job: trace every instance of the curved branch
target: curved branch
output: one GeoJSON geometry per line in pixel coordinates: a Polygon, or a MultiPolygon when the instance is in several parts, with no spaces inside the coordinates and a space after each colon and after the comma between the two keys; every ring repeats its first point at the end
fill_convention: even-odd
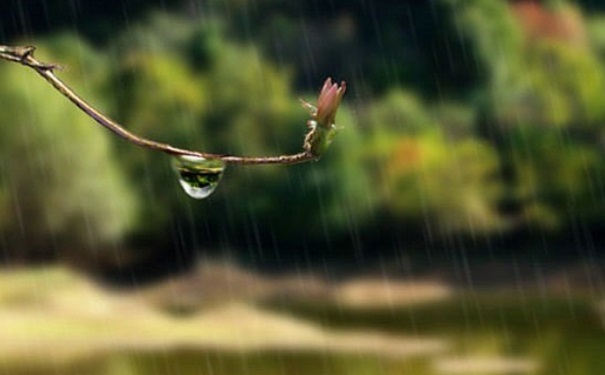
{"type": "MultiPolygon", "coordinates": [[[[174,147],[169,144],[154,141],[135,135],[96,109],[77,94],[66,84],[56,76],[54,72],[59,66],[38,61],[33,55],[36,47],[28,46],[8,46],[0,45],[0,59],[18,63],[34,70],[64,96],[95,121],[120,137],[138,146],[173,155],[191,156],[209,159],[219,159],[227,163],[238,164],[293,164],[316,160],[320,157],[305,143],[304,151],[296,154],[264,157],[257,157],[237,156],[206,153],[174,147]]],[[[305,140],[315,131],[315,127],[310,127],[305,140]]]]}

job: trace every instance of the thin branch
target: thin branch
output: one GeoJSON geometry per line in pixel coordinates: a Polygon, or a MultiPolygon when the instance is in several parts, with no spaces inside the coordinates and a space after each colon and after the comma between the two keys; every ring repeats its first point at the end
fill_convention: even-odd
{"type": "MultiPolygon", "coordinates": [[[[120,137],[138,146],[173,155],[193,156],[208,159],[219,159],[227,163],[252,165],[267,164],[293,164],[316,160],[321,156],[315,153],[305,144],[304,151],[296,154],[264,157],[254,157],[214,154],[178,148],[168,144],[154,141],[135,135],[93,107],[77,94],[66,84],[53,73],[60,68],[59,66],[38,61],[33,55],[36,47],[28,46],[8,46],[0,45],[0,59],[17,63],[32,69],[41,76],[58,91],[99,124],[103,126],[120,137]]],[[[305,139],[306,141],[313,133],[316,127],[310,127],[305,139]]]]}

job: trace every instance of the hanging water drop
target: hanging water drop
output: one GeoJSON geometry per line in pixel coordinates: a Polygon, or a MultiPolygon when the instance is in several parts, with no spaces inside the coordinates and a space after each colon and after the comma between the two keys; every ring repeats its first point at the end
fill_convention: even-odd
{"type": "Polygon", "coordinates": [[[226,163],[218,159],[207,159],[199,157],[185,155],[174,157],[173,162],[173,167],[179,178],[179,183],[187,194],[191,197],[197,199],[204,199],[214,192],[223,174],[226,163]]]}

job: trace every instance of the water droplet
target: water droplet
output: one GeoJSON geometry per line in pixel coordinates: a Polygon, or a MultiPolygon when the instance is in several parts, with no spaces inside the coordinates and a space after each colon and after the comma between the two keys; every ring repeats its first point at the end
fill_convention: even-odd
{"type": "Polygon", "coordinates": [[[223,174],[226,164],[222,160],[216,159],[208,159],[187,155],[174,157],[173,162],[173,167],[179,178],[179,182],[186,193],[191,197],[197,199],[204,199],[214,192],[223,174]]]}

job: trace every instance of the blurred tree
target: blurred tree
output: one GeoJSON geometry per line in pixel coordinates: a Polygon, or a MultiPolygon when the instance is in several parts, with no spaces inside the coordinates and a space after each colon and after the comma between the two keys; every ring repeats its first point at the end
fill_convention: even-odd
{"type": "Polygon", "coordinates": [[[510,136],[512,161],[516,173],[515,196],[522,204],[522,219],[533,227],[552,231],[580,221],[588,227],[598,225],[605,207],[605,200],[601,192],[605,168],[602,153],[593,144],[572,139],[566,132],[545,132],[540,129],[525,128],[516,131],[510,136]]]}
{"type": "Polygon", "coordinates": [[[605,115],[600,94],[605,90],[605,78],[602,64],[593,50],[584,27],[585,22],[578,10],[566,3],[548,4],[526,1],[517,1],[508,5],[504,2],[451,1],[457,21],[467,37],[475,45],[487,78],[485,86],[477,87],[487,93],[481,103],[483,134],[496,143],[507,178],[506,203],[520,214],[521,221],[543,228],[560,228],[574,218],[594,222],[595,207],[601,207],[600,199],[594,194],[593,182],[598,179],[605,165],[598,155],[597,148],[605,115]]]}
{"type": "Polygon", "coordinates": [[[479,2],[450,0],[455,19],[469,41],[476,50],[487,79],[478,89],[486,91],[484,103],[495,125],[504,126],[530,125],[547,127],[576,126],[593,126],[605,118],[605,112],[599,104],[599,93],[605,89],[605,81],[601,65],[586,41],[583,20],[575,8],[561,5],[552,9],[541,6],[534,2],[517,2],[510,6],[503,2],[479,2]]]}
{"type": "MultiPolygon", "coordinates": [[[[369,156],[376,168],[374,178],[380,182],[380,191],[383,198],[383,209],[392,212],[395,218],[407,223],[425,224],[425,230],[433,230],[433,234],[489,232],[503,228],[507,221],[499,214],[498,207],[502,192],[497,154],[489,144],[460,134],[448,140],[442,126],[437,122],[440,116],[431,116],[429,110],[412,95],[393,91],[382,100],[374,103],[361,121],[372,125],[369,127],[373,145],[369,156]]],[[[466,116],[466,122],[473,118],[466,116]]],[[[458,124],[463,128],[470,126],[458,124]]],[[[464,121],[464,116],[457,119],[464,121]]]]}
{"type": "Polygon", "coordinates": [[[0,97],[7,106],[21,109],[15,121],[8,113],[0,114],[3,123],[26,125],[2,127],[3,161],[0,166],[0,224],[10,248],[34,248],[33,239],[63,241],[117,241],[127,233],[143,254],[152,251],[177,257],[202,245],[224,249],[235,243],[257,260],[267,256],[267,248],[305,249],[304,256],[325,257],[328,249],[359,247],[362,240],[372,240],[377,253],[390,245],[395,237],[408,241],[424,229],[446,236],[452,234],[497,233],[522,224],[559,233],[578,222],[602,227],[603,209],[601,194],[605,111],[601,105],[605,84],[605,41],[602,15],[581,12],[601,7],[589,1],[492,1],[470,0],[285,2],[274,0],[151,1],[147,3],[112,1],[100,6],[77,1],[71,8],[57,0],[47,0],[41,7],[24,13],[22,2],[0,15],[0,30],[6,37],[72,26],[88,38],[107,45],[106,57],[73,38],[50,38],[47,45],[69,69],[70,78],[89,97],[136,133],[180,146],[223,153],[254,155],[298,151],[302,145],[307,115],[296,102],[294,87],[315,87],[323,76],[336,72],[353,84],[355,107],[344,108],[338,119],[346,128],[321,163],[291,167],[259,167],[227,172],[216,194],[202,204],[194,203],[181,193],[167,157],[141,150],[116,139],[109,149],[104,140],[90,139],[94,126],[63,136],[59,129],[86,121],[61,98],[35,85],[30,92],[8,66],[1,69],[5,78],[0,97]],[[95,224],[100,214],[86,204],[81,209],[67,206],[68,197],[100,194],[96,188],[119,201],[117,208],[105,203],[95,209],[112,219],[95,224]],[[107,185],[81,186],[75,176],[86,176],[90,167],[107,185]],[[70,158],[62,142],[87,151],[87,158],[70,158]],[[76,220],[78,236],[67,236],[68,220],[76,220]],[[59,187],[58,178],[67,180],[63,193],[47,201],[59,187]],[[43,184],[27,185],[28,176],[34,173],[43,184]],[[18,217],[31,217],[20,230],[18,217]],[[20,154],[24,164],[8,162],[20,154]],[[87,219],[93,234],[86,238],[87,219]],[[74,165],[59,172],[59,164],[74,165]],[[32,155],[59,155],[35,159],[32,155]]]}
{"type": "MultiPolygon", "coordinates": [[[[31,72],[15,66],[1,65],[0,71],[1,80],[4,84],[0,94],[3,105],[12,110],[0,112],[0,122],[4,124],[0,129],[0,158],[3,162],[0,227],[6,241],[5,256],[14,259],[49,258],[58,255],[86,258],[102,250],[113,249],[134,224],[138,201],[129,188],[117,161],[111,153],[107,135],[102,129],[90,126],[90,119],[74,109],[70,103],[52,91],[42,80],[38,80],[31,72]],[[89,253],[79,255],[83,251],[89,253]]],[[[75,37],[67,35],[56,37],[40,44],[43,53],[61,57],[70,67],[69,78],[90,97],[95,97],[94,92],[104,74],[104,59],[75,37]]]]}

